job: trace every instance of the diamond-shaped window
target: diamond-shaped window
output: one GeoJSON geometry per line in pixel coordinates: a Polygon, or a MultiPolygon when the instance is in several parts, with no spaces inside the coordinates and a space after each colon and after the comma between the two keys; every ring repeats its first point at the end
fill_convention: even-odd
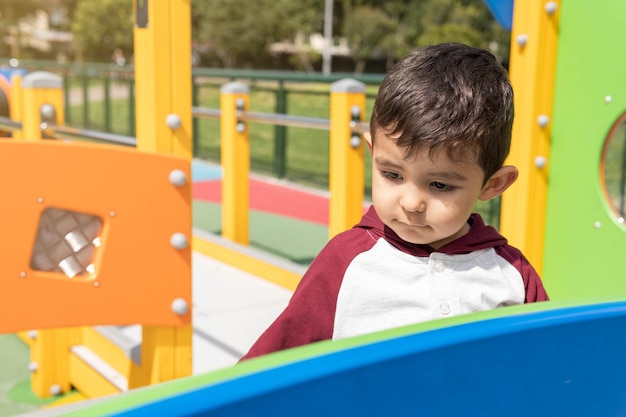
{"type": "Polygon", "coordinates": [[[45,208],[40,218],[35,242],[30,262],[30,267],[35,270],[65,274],[69,278],[90,276],[96,272],[93,262],[96,250],[101,244],[100,235],[102,227],[102,221],[99,217],[88,214],[56,208],[45,208]]]}

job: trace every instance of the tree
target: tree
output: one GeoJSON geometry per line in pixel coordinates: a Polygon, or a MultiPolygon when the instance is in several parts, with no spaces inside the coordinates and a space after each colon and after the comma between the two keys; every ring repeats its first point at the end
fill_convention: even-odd
{"type": "Polygon", "coordinates": [[[343,30],[343,35],[347,38],[349,47],[352,55],[356,63],[355,69],[355,73],[359,74],[363,72],[367,59],[374,57],[383,57],[385,58],[394,53],[393,49],[394,41],[393,35],[396,29],[396,23],[380,9],[377,9],[370,6],[360,6],[353,9],[352,11],[345,19],[343,30]]]}
{"type": "Polygon", "coordinates": [[[321,29],[321,6],[319,1],[311,0],[302,0],[295,2],[291,0],[259,0],[252,2],[245,0],[196,0],[192,1],[194,25],[194,38],[199,41],[206,42],[226,67],[266,66],[271,64],[271,57],[268,51],[269,45],[273,42],[284,40],[293,40],[299,32],[312,33],[321,29]]]}
{"type": "Polygon", "coordinates": [[[74,36],[76,46],[85,60],[110,61],[113,54],[116,49],[120,50],[128,57],[132,55],[134,49],[133,38],[133,19],[132,2],[128,0],[100,0],[96,1],[84,0],[78,3],[73,18],[71,29],[74,36]]]}

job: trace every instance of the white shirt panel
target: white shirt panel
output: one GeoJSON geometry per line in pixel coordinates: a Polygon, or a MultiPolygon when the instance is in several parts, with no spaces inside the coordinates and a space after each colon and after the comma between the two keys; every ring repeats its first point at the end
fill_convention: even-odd
{"type": "Polygon", "coordinates": [[[347,269],[338,296],[335,318],[333,339],[345,338],[415,323],[495,308],[501,306],[524,303],[525,291],[522,278],[518,271],[492,249],[479,250],[468,254],[452,255],[433,253],[428,257],[416,257],[400,251],[381,238],[371,249],[356,256],[347,269]]]}

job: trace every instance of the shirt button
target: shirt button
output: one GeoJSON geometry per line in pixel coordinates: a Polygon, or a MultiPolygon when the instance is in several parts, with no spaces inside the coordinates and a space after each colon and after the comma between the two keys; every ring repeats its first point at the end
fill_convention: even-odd
{"type": "Polygon", "coordinates": [[[442,302],[439,307],[442,315],[448,315],[450,312],[450,307],[448,303],[446,302],[442,302]]]}
{"type": "Polygon", "coordinates": [[[435,262],[435,263],[433,268],[435,272],[440,273],[444,272],[445,268],[445,265],[441,262],[439,261],[435,262]]]}

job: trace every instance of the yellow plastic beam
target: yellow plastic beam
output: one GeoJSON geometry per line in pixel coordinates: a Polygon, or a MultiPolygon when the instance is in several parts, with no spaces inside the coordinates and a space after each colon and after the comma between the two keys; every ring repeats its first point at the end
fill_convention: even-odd
{"type": "Polygon", "coordinates": [[[249,188],[250,152],[249,133],[247,124],[238,120],[237,115],[238,110],[244,111],[248,109],[249,103],[249,88],[243,84],[236,81],[222,85],[220,98],[221,118],[220,124],[221,132],[221,163],[223,172],[222,179],[222,233],[223,237],[239,244],[249,245],[249,188]]]}
{"type": "Polygon", "coordinates": [[[330,137],[329,186],[330,190],[329,227],[329,239],[355,225],[360,219],[363,213],[364,183],[364,175],[363,142],[358,135],[353,135],[350,123],[362,121],[365,113],[365,87],[363,83],[350,79],[344,79],[331,84],[330,113],[331,120],[330,137]]]}
{"type": "Polygon", "coordinates": [[[62,80],[60,76],[45,72],[40,71],[27,74],[21,79],[21,97],[15,97],[17,101],[16,107],[17,111],[17,117],[22,117],[22,139],[29,141],[36,141],[42,139],[42,131],[41,127],[42,119],[42,107],[45,106],[49,109],[53,109],[55,114],[54,121],[57,124],[63,124],[64,120],[63,93],[63,89],[62,80]],[[22,107],[21,111],[17,108],[20,104],[22,107]]]}
{"type": "Polygon", "coordinates": [[[524,253],[541,275],[543,264],[544,241],[547,197],[551,127],[558,34],[558,19],[560,2],[547,2],[539,0],[515,1],[510,62],[510,76],[515,92],[515,118],[511,151],[507,163],[517,166],[520,172],[518,180],[508,191],[503,194],[500,229],[510,242],[524,253]]]}
{"type": "Polygon", "coordinates": [[[192,89],[191,68],[191,43],[190,0],[169,0],[147,1],[135,0],[134,7],[137,21],[140,14],[146,12],[143,8],[147,7],[147,21],[145,25],[136,24],[134,30],[136,113],[137,117],[136,124],[137,148],[144,151],[162,153],[191,158],[192,154],[192,132],[191,93],[192,89]]]}
{"type": "MultiPolygon", "coordinates": [[[[178,156],[192,160],[192,101],[191,44],[191,9],[190,0],[164,0],[154,1],[134,0],[135,19],[134,38],[135,59],[137,150],[178,156]]],[[[162,382],[192,374],[191,348],[192,342],[191,324],[180,327],[156,326],[143,326],[141,351],[143,364],[141,375],[130,378],[129,385],[162,382]]],[[[191,273],[171,278],[191,282],[191,273]]],[[[185,262],[191,263],[191,252],[186,252],[185,262]]],[[[172,214],[178,216],[192,216],[190,210],[185,213],[172,214]]],[[[191,226],[184,232],[190,241],[191,226]]]]}

